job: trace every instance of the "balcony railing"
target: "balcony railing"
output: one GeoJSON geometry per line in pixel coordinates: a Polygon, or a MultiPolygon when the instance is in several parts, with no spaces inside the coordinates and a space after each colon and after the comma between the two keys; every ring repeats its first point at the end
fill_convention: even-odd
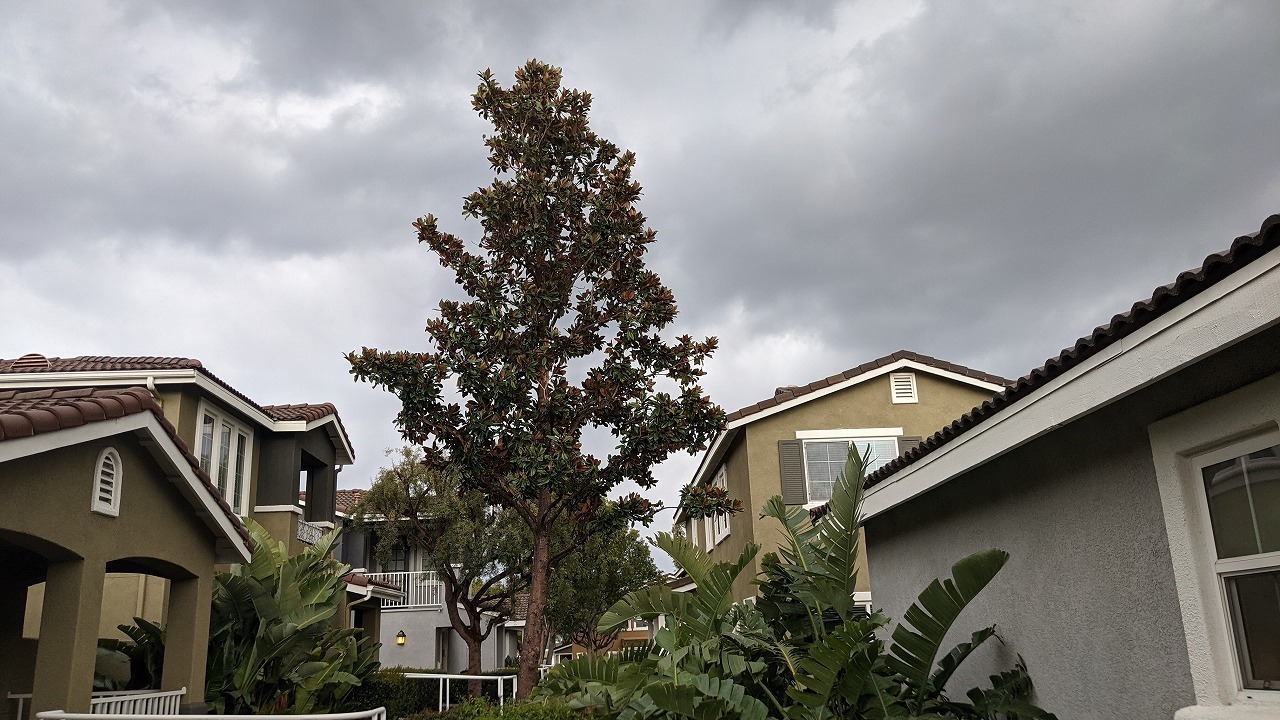
{"type": "Polygon", "coordinates": [[[317,525],[299,519],[296,532],[296,539],[301,542],[308,545],[314,545],[321,539],[325,532],[325,529],[317,525]]]}
{"type": "MultiPolygon", "coordinates": [[[[186,688],[174,691],[146,690],[120,691],[93,691],[90,703],[90,715],[178,715],[186,688]]],[[[30,702],[32,695],[28,693],[9,693],[7,698],[17,701],[16,720],[24,720],[26,703],[30,702]]]]}
{"type": "Polygon", "coordinates": [[[381,707],[376,709],[358,712],[331,714],[283,715],[181,715],[174,713],[159,715],[140,713],[124,713],[107,716],[100,714],[66,713],[60,710],[37,713],[38,720],[102,720],[106,717],[116,720],[191,720],[194,716],[206,720],[386,720],[386,709],[381,707]]]}
{"type": "Polygon", "coordinates": [[[383,600],[382,608],[443,607],[443,585],[439,580],[438,573],[434,571],[416,571],[414,572],[399,572],[363,573],[371,580],[389,583],[401,588],[405,593],[404,600],[383,600]]]}

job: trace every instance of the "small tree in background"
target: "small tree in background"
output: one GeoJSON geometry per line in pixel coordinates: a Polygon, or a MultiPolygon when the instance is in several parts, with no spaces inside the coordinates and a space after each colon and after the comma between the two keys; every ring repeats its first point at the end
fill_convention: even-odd
{"type": "MultiPolygon", "coordinates": [[[[354,514],[360,525],[373,531],[377,539],[375,553],[384,564],[397,546],[422,548],[428,556],[431,568],[439,573],[444,593],[443,601],[451,624],[467,644],[468,674],[481,674],[481,647],[495,626],[506,620],[513,596],[528,587],[529,531],[513,511],[489,506],[481,492],[462,489],[458,476],[449,469],[439,470],[425,462],[422,451],[408,447],[400,449],[396,463],[380,470],[370,489],[363,494],[354,514]]],[[[470,694],[478,695],[481,689],[478,681],[471,681],[470,694]]]]}
{"type": "Polygon", "coordinates": [[[601,632],[597,627],[600,618],[610,607],[629,593],[661,581],[663,577],[653,562],[648,545],[636,531],[624,528],[592,537],[580,548],[568,556],[553,569],[549,590],[547,614],[548,636],[562,634],[569,641],[585,648],[592,655],[611,646],[619,631],[601,632]]]}
{"type": "Polygon", "coordinates": [[[440,230],[432,214],[415,221],[419,240],[436,253],[468,298],[462,302],[443,300],[426,327],[433,349],[428,352],[382,352],[370,348],[348,355],[354,376],[395,393],[403,404],[395,422],[408,442],[424,448],[425,461],[437,469],[454,467],[466,488],[480,491],[489,503],[513,510],[531,532],[530,602],[518,676],[521,696],[536,684],[544,633],[550,568],[559,560],[551,547],[558,527],[570,527],[578,542],[635,521],[649,523],[658,506],[635,494],[606,505],[605,497],[624,481],[649,489],[656,483],[651,468],[675,452],[697,452],[723,424],[724,415],[697,383],[717,340],[681,337],[670,343],[659,334],[678,314],[674,295],[645,264],[645,252],[656,236],[636,206],[642,189],[630,176],[636,159],[589,128],[590,94],[561,87],[561,69],[533,60],[516,71],[514,86],[505,89],[485,70],[472,105],[495,129],[485,140],[495,179],[463,200],[462,215],[480,221],[482,236],[469,248],[461,238],[440,230]],[[606,450],[599,456],[583,449],[583,431],[597,428],[606,450]]]}

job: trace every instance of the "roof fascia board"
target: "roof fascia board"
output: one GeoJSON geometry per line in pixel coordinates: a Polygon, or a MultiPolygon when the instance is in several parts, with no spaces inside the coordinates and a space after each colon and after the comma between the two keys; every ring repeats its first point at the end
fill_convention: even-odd
{"type": "MultiPolygon", "coordinates": [[[[716,460],[715,465],[719,464],[721,446],[724,445],[726,449],[736,435],[737,429],[727,429],[719,432],[703,456],[698,468],[695,473],[692,484],[696,485],[702,482],[712,464],[712,459],[716,460]]],[[[683,521],[683,509],[678,507],[673,522],[677,523],[683,521]]]]}
{"type": "Polygon", "coordinates": [[[1275,249],[1110,346],[954,440],[903,469],[867,491],[864,502],[864,518],[872,518],[1051,431],[1114,402],[1246,338],[1280,322],[1280,249],[1275,249]]]}
{"type": "Polygon", "coordinates": [[[996,393],[1005,390],[1003,386],[979,380],[957,373],[937,368],[908,359],[901,359],[876,369],[865,372],[825,388],[807,393],[779,404],[733,421],[726,426],[730,429],[736,428],[840,391],[901,369],[911,369],[964,383],[996,393]]]}
{"type": "MultiPolygon", "coordinates": [[[[21,438],[10,439],[0,444],[0,462],[6,461],[128,432],[144,432],[151,437],[144,445],[160,449],[161,453],[156,459],[164,459],[170,470],[186,481],[178,485],[184,496],[195,503],[197,511],[220,533],[241,561],[249,563],[251,556],[239,534],[211,494],[195,474],[186,458],[151,412],[140,412],[113,419],[93,422],[77,427],[21,438]]],[[[230,562],[226,558],[220,557],[219,562],[230,562]]]]}
{"type": "MultiPolygon", "coordinates": [[[[716,452],[726,437],[731,440],[730,432],[761,419],[793,408],[803,404],[898,370],[907,369],[917,370],[998,393],[1004,390],[1004,386],[984,381],[908,359],[901,359],[887,365],[860,374],[834,385],[805,394],[780,404],[737,419],[727,424],[726,429],[717,435],[695,473],[692,481],[695,485],[703,482],[712,469],[710,460],[716,457],[716,452]]],[[[679,522],[683,517],[678,513],[674,521],[679,522]]]]}
{"type": "Polygon", "coordinates": [[[342,466],[354,463],[354,453],[337,424],[337,417],[331,414],[310,423],[303,421],[277,421],[194,369],[175,369],[171,370],[126,370],[82,372],[17,373],[0,376],[0,385],[23,387],[119,386],[146,385],[149,379],[160,385],[184,384],[193,383],[223,403],[233,408],[261,426],[275,432],[302,432],[331,422],[335,431],[329,434],[337,439],[337,444],[344,454],[342,466]]]}

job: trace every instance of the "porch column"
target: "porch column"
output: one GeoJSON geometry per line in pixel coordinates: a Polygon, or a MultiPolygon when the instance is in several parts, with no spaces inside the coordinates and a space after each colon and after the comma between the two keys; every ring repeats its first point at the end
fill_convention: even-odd
{"type": "Polygon", "coordinates": [[[11,720],[10,714],[15,708],[15,703],[6,699],[9,693],[26,693],[31,690],[36,640],[23,640],[24,617],[28,586],[17,582],[0,583],[0,720],[11,720]]]}
{"type": "Polygon", "coordinates": [[[89,712],[96,657],[96,650],[101,612],[105,566],[81,559],[49,564],[47,575],[33,685],[32,713],[60,709],[75,713],[89,712]]]}
{"type": "Polygon", "coordinates": [[[176,690],[186,687],[188,692],[184,699],[184,709],[203,710],[206,666],[208,649],[213,581],[212,577],[198,577],[189,579],[171,581],[167,613],[165,654],[161,685],[162,690],[176,690]]]}

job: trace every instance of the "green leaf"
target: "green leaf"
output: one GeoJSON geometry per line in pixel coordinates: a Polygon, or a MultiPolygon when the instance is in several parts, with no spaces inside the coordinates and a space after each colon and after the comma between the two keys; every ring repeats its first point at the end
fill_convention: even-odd
{"type": "Polygon", "coordinates": [[[1008,553],[997,548],[969,555],[952,566],[952,578],[943,581],[935,580],[921,593],[917,601],[905,612],[904,623],[898,625],[893,632],[888,665],[892,670],[902,675],[914,699],[913,707],[918,711],[928,698],[930,690],[929,677],[934,661],[947,633],[965,607],[994,577],[1008,560],[1008,553]]]}

